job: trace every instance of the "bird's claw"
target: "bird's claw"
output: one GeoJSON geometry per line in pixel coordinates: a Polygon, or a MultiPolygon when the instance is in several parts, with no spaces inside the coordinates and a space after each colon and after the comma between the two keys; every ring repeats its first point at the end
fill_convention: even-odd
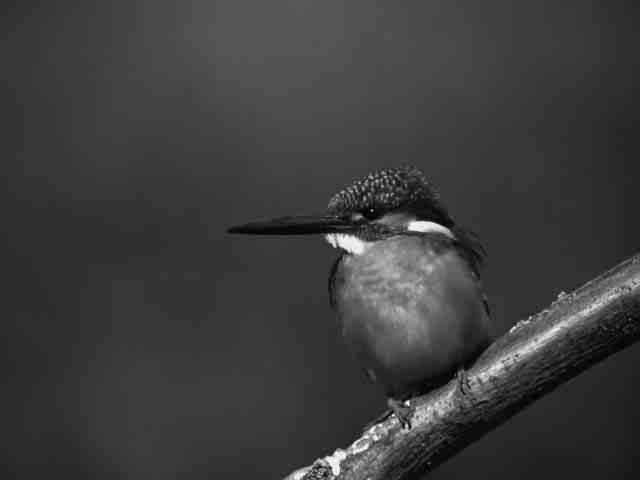
{"type": "Polygon", "coordinates": [[[402,401],[390,398],[388,398],[387,403],[389,407],[393,412],[399,421],[402,428],[411,429],[411,417],[413,414],[415,409],[410,405],[408,401],[406,403],[402,401]]]}
{"type": "Polygon", "coordinates": [[[459,368],[456,374],[456,378],[458,390],[463,396],[467,396],[471,394],[471,388],[467,372],[464,368],[459,368]]]}

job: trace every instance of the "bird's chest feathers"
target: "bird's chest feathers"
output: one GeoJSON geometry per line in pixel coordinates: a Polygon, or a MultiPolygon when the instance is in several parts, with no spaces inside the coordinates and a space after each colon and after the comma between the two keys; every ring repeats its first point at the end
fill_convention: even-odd
{"type": "Polygon", "coordinates": [[[399,321],[417,310],[436,308],[438,301],[443,299],[446,290],[470,275],[454,249],[439,242],[430,242],[420,237],[400,237],[376,243],[359,255],[349,255],[344,258],[341,270],[342,281],[338,291],[338,299],[346,311],[350,309],[365,310],[368,317],[373,313],[377,316],[388,317],[399,321]]]}

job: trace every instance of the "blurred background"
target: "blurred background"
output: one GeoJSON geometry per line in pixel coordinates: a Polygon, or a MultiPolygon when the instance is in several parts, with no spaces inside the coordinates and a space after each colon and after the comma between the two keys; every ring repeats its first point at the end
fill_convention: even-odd
{"type": "MultiPolygon", "coordinates": [[[[319,238],[229,237],[224,230],[232,224],[272,216],[321,211],[334,191],[374,169],[410,163],[422,169],[437,186],[455,218],[479,232],[490,253],[485,277],[498,333],[637,251],[640,244],[638,134],[638,9],[630,2],[384,1],[133,1],[23,2],[5,9],[1,22],[3,136],[0,155],[7,199],[1,203],[6,250],[1,321],[8,367],[2,393],[4,478],[264,478],[279,478],[352,441],[362,426],[385,408],[382,394],[364,379],[342,343],[327,298],[326,281],[335,252],[319,238]]],[[[640,441],[640,346],[636,345],[609,359],[555,391],[439,468],[430,478],[538,478],[626,479],[640,474],[637,446],[640,441]]]]}

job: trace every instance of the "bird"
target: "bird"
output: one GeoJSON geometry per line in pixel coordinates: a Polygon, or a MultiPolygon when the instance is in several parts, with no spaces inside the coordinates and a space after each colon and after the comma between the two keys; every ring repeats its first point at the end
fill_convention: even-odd
{"type": "Polygon", "coordinates": [[[326,210],[320,214],[282,217],[243,224],[228,229],[228,233],[260,235],[323,235],[330,245],[340,251],[329,273],[329,301],[337,316],[344,340],[371,381],[381,387],[387,399],[388,411],[380,420],[394,413],[403,428],[411,428],[411,419],[414,412],[409,400],[457,377],[463,393],[468,385],[466,370],[491,342],[491,325],[489,304],[481,280],[481,268],[487,253],[476,234],[455,222],[441,201],[440,196],[421,170],[411,166],[379,169],[353,182],[331,197],[326,210]]]}

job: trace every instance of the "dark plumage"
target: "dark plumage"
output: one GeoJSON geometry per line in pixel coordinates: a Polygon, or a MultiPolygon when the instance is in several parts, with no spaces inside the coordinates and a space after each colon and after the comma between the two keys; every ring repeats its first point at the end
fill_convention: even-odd
{"type": "Polygon", "coordinates": [[[427,390],[452,377],[458,369],[464,368],[487,346],[489,339],[489,315],[481,285],[479,281],[452,243],[436,234],[426,234],[421,236],[400,235],[374,244],[362,255],[343,255],[337,263],[331,280],[333,304],[341,324],[343,336],[370,378],[381,386],[389,398],[400,401],[427,390]]]}
{"type": "Polygon", "coordinates": [[[392,211],[401,212],[405,211],[415,213],[420,218],[429,219],[446,227],[453,225],[453,221],[444,207],[440,202],[438,195],[421,172],[417,169],[409,166],[387,169],[375,171],[356,181],[332,197],[328,205],[327,211],[330,215],[343,216],[359,213],[369,220],[374,220],[392,211]]]}
{"type": "Polygon", "coordinates": [[[450,229],[455,235],[455,243],[476,274],[479,275],[481,266],[487,253],[475,233],[468,229],[457,224],[441,202],[439,194],[420,170],[411,166],[383,169],[371,173],[360,179],[353,182],[331,198],[327,208],[327,214],[331,216],[352,218],[356,220],[361,217],[365,220],[355,234],[366,240],[376,240],[407,232],[393,228],[392,224],[374,222],[389,213],[398,214],[405,213],[419,220],[431,221],[450,229]]]}
{"type": "Polygon", "coordinates": [[[480,281],[480,268],[485,252],[476,236],[456,223],[442,204],[437,193],[418,169],[411,167],[378,170],[353,183],[332,197],[324,216],[286,217],[232,227],[229,232],[251,234],[324,234],[333,246],[342,250],[331,270],[329,286],[331,304],[338,316],[346,342],[359,360],[369,378],[383,388],[389,404],[403,425],[410,425],[411,411],[402,401],[437,385],[468,365],[489,343],[489,309],[480,281]]]}
{"type": "Polygon", "coordinates": [[[328,210],[330,215],[365,219],[353,234],[370,245],[360,254],[343,253],[332,266],[329,282],[330,301],[340,321],[344,338],[372,381],[382,386],[389,400],[389,404],[403,424],[409,424],[410,411],[401,403],[405,399],[434,387],[452,377],[457,370],[463,369],[489,344],[489,306],[480,282],[480,267],[485,253],[476,235],[456,224],[440,201],[438,195],[419,170],[409,167],[374,172],[344,189],[330,200],[328,210]],[[421,232],[410,230],[411,221],[433,222],[446,229],[421,232]]]}

